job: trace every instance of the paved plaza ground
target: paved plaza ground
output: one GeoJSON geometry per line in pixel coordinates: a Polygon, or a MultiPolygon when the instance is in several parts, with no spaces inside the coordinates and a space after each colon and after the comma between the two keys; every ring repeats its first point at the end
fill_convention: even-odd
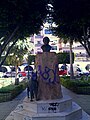
{"type": "MultiPolygon", "coordinates": [[[[12,101],[0,103],[0,120],[5,120],[6,117],[16,108],[18,104],[21,104],[23,100],[26,96],[26,90],[24,91],[18,96],[13,100],[12,101]]],[[[74,101],[80,106],[82,107],[82,109],[90,115],[90,95],[78,95],[74,93],[62,86],[62,93],[65,95],[69,95],[72,99],[74,101]]]]}

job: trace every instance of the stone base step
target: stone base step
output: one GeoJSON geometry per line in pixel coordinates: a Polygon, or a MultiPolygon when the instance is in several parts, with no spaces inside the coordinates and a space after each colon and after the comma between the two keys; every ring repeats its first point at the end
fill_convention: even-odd
{"type": "Polygon", "coordinates": [[[23,102],[23,107],[25,110],[34,112],[39,113],[50,113],[48,112],[53,113],[55,113],[53,112],[59,113],[68,109],[71,109],[72,107],[72,99],[68,96],[63,96],[63,98],[54,100],[49,100],[43,101],[39,100],[41,101],[35,101],[31,102],[29,101],[31,100],[26,97],[23,102]]]}
{"type": "Polygon", "coordinates": [[[82,118],[79,120],[90,120],[90,115],[89,115],[84,111],[82,109],[82,118]]]}
{"type": "MultiPolygon", "coordinates": [[[[22,108],[23,104],[19,104],[14,111],[13,110],[5,120],[14,120],[15,116],[14,114],[19,111],[19,112],[22,111],[23,111],[23,106],[22,108]]],[[[82,118],[78,120],[90,120],[90,116],[84,111],[82,109],[82,118]]],[[[27,117],[27,119],[20,119],[23,120],[32,120],[27,117]]],[[[26,115],[22,116],[25,117],[25,116],[26,115]]],[[[57,120],[55,119],[54,119],[52,120],[57,120]]],[[[43,118],[41,119],[43,120],[43,118]]],[[[19,120],[18,118],[17,120],[19,120]]],[[[28,115],[27,114],[27,116],[28,116],[28,115]]],[[[47,119],[46,118],[46,120],[47,120],[47,119]]],[[[59,120],[60,120],[60,119],[59,118],[59,120]]],[[[73,119],[72,118],[72,120],[73,120],[73,119]]]]}
{"type": "Polygon", "coordinates": [[[80,107],[75,103],[73,101],[72,105],[72,109],[69,109],[63,112],[57,113],[36,113],[31,111],[27,111],[23,109],[24,110],[18,110],[14,111],[14,120],[78,120],[82,118],[82,111],[81,107],[80,107]]]}

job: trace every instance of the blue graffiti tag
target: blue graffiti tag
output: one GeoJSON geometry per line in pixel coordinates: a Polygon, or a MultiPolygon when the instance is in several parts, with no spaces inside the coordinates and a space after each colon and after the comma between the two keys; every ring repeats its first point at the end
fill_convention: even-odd
{"type": "Polygon", "coordinates": [[[50,67],[45,66],[44,71],[45,72],[42,72],[41,65],[38,65],[38,74],[42,76],[42,79],[49,83],[56,83],[56,73],[57,65],[55,66],[55,70],[48,68],[50,67]],[[50,73],[52,72],[53,76],[54,76],[53,79],[50,77],[50,73]]]}

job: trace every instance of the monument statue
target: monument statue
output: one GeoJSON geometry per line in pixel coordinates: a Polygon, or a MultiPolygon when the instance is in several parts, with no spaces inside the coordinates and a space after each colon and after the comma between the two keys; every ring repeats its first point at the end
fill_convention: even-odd
{"type": "Polygon", "coordinates": [[[44,45],[41,46],[41,48],[43,51],[44,52],[50,52],[51,48],[51,46],[49,44],[50,41],[48,37],[44,37],[43,40],[44,45]]]}
{"type": "Polygon", "coordinates": [[[49,44],[49,39],[50,38],[47,37],[43,38],[44,45],[41,46],[43,47],[41,47],[43,51],[42,53],[38,53],[36,56],[35,61],[36,68],[38,76],[38,93],[37,98],[40,100],[50,100],[62,98],[62,94],[60,80],[59,74],[58,61],[57,56],[55,52],[50,52],[51,48],[51,46],[49,44]]]}
{"type": "MultiPolygon", "coordinates": [[[[48,44],[43,45],[42,49],[43,51],[44,52],[40,53],[37,54],[35,59],[36,69],[35,71],[39,73],[37,74],[35,74],[33,73],[34,76],[33,76],[32,80],[34,80],[38,79],[38,84],[36,85],[35,84],[32,92],[32,93],[34,92],[35,93],[36,91],[36,100],[40,100],[41,101],[30,102],[28,98],[24,98],[26,99],[23,101],[23,107],[21,107],[22,105],[17,107],[13,113],[12,117],[9,117],[8,120],[11,118],[13,120],[90,120],[90,116],[88,115],[83,111],[82,111],[81,107],[74,102],[72,100],[69,96],[66,95],[62,96],[61,86],[60,82],[58,66],[58,61],[57,56],[55,52],[50,52],[51,47],[49,46],[49,42],[47,42],[48,44]],[[35,86],[38,87],[38,95],[37,92],[34,88],[36,88],[35,87],[35,86]]],[[[32,98],[34,97],[33,95],[32,98]]],[[[34,82],[36,81],[32,81],[34,82]]],[[[34,84],[36,83],[32,83],[34,84]]],[[[46,41],[46,38],[45,39],[46,41]]]]}

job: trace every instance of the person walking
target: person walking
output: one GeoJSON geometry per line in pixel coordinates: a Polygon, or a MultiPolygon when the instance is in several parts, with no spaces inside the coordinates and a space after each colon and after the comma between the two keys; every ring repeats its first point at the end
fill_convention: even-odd
{"type": "Polygon", "coordinates": [[[36,70],[35,72],[34,70],[32,73],[30,84],[30,96],[31,100],[29,101],[33,101],[33,97],[34,98],[37,100],[38,87],[37,74],[36,70]]]}
{"type": "Polygon", "coordinates": [[[29,99],[30,95],[30,78],[27,83],[27,96],[29,99]]]}

